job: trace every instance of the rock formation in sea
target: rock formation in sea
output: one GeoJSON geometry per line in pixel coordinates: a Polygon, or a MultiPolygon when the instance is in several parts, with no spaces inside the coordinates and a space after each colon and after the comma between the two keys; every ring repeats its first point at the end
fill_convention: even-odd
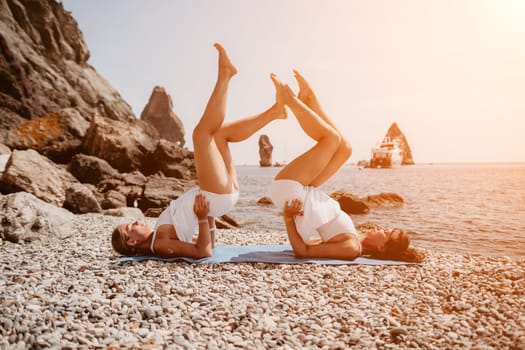
{"type": "Polygon", "coordinates": [[[183,146],[185,142],[184,137],[184,128],[182,122],[173,111],[173,104],[170,95],[166,93],[165,89],[157,85],[153,90],[148,103],[141,114],[141,120],[142,120],[150,124],[158,131],[161,138],[172,142],[181,146],[183,146]]]}
{"type": "Polygon", "coordinates": [[[410,147],[407,140],[405,136],[401,131],[396,122],[394,122],[387,131],[386,136],[397,143],[402,150],[403,154],[402,165],[411,165],[415,164],[412,155],[410,147]]]}
{"type": "Polygon", "coordinates": [[[260,136],[259,141],[259,152],[260,160],[259,162],[261,167],[267,167],[272,166],[272,156],[273,146],[270,141],[269,137],[264,134],[260,136]]]}
{"type": "MultiPolygon", "coordinates": [[[[113,214],[131,212],[125,208],[134,207],[148,215],[158,214],[172,199],[196,184],[194,153],[182,147],[184,134],[182,125],[171,109],[171,99],[167,94],[155,90],[144,113],[146,119],[166,116],[171,119],[173,141],[164,139],[153,125],[134,116],[129,105],[88,62],[89,52],[75,20],[62,4],[54,0],[7,0],[0,3],[0,200],[14,193],[27,193],[39,199],[34,206],[44,208],[48,205],[65,208],[71,213],[107,212],[113,214]]],[[[2,220],[14,227],[20,226],[14,214],[2,220]]],[[[4,205],[14,205],[15,201],[9,200],[4,205]]]]}

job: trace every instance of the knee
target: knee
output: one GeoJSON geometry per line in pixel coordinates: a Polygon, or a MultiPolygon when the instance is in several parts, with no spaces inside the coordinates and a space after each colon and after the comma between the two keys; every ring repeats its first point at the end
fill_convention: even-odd
{"type": "Polygon", "coordinates": [[[346,138],[342,137],[339,145],[339,150],[345,158],[346,159],[350,158],[350,157],[352,154],[352,148],[350,143],[346,138]]]}
{"type": "Polygon", "coordinates": [[[208,131],[199,124],[197,124],[197,125],[194,129],[192,135],[192,139],[194,144],[198,143],[202,143],[208,140],[212,137],[208,131]]]}
{"type": "Polygon", "coordinates": [[[341,136],[334,129],[334,131],[325,136],[323,140],[326,145],[331,149],[333,153],[337,152],[341,144],[341,136]]]}

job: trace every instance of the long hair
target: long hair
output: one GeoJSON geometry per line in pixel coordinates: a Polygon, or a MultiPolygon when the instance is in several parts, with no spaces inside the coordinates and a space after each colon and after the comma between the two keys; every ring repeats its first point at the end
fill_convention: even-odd
{"type": "Polygon", "coordinates": [[[369,254],[372,258],[384,260],[391,260],[409,262],[414,262],[418,263],[424,261],[425,257],[424,253],[410,246],[410,239],[407,232],[400,229],[396,229],[400,232],[399,235],[394,236],[392,235],[386,243],[384,251],[378,252],[380,251],[373,252],[369,254]]]}
{"type": "Polygon", "coordinates": [[[150,256],[154,254],[148,249],[132,247],[127,244],[128,237],[129,238],[127,234],[119,229],[119,226],[117,226],[112,233],[111,242],[113,249],[118,253],[125,256],[143,256],[148,255],[150,256]]]}

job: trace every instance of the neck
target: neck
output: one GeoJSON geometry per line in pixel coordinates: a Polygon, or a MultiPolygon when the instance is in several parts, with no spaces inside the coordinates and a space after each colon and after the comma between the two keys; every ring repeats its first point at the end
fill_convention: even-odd
{"type": "Polygon", "coordinates": [[[138,246],[138,248],[144,249],[148,249],[149,251],[153,237],[153,232],[155,231],[151,231],[147,238],[141,243],[138,246]]]}
{"type": "Polygon", "coordinates": [[[359,236],[362,249],[362,254],[371,254],[376,252],[377,250],[375,244],[371,244],[370,240],[368,239],[367,235],[360,234],[359,236]]]}

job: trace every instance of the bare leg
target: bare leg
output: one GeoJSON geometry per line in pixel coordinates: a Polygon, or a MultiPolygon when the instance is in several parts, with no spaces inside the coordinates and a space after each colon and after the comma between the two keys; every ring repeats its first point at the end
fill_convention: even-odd
{"type": "Polygon", "coordinates": [[[294,160],[284,168],[276,175],[275,179],[290,179],[295,180],[306,186],[310,185],[321,173],[327,166],[329,161],[337,150],[340,143],[340,137],[337,131],[327,123],[318,115],[298,98],[293,93],[289,87],[281,82],[273,73],[271,77],[276,87],[278,94],[293,112],[305,133],[318,142],[315,146],[294,160]]]}
{"type": "MultiPolygon", "coordinates": [[[[215,142],[220,152],[226,168],[232,180],[234,188],[239,189],[238,185],[235,167],[231,155],[228,143],[233,142],[240,142],[247,139],[275,119],[286,119],[286,110],[283,104],[276,103],[263,113],[250,117],[228,123],[221,127],[214,136],[215,138],[215,142]]],[[[209,181],[214,181],[214,179],[210,177],[209,181]]]]}
{"type": "Polygon", "coordinates": [[[298,95],[299,99],[321,117],[324,121],[335,129],[341,137],[341,142],[336,152],[332,156],[326,167],[321,172],[312,182],[311,185],[316,187],[320,186],[339,170],[342,165],[346,162],[351,155],[352,151],[350,144],[342,135],[335,125],[323,110],[313,90],[309,84],[297,70],[294,70],[294,74],[299,86],[299,91],[298,95]]]}
{"type": "Polygon", "coordinates": [[[227,94],[230,80],[238,72],[228,57],[226,52],[220,44],[214,44],[219,53],[218,62],[218,78],[215,86],[202,117],[193,132],[194,155],[199,186],[206,191],[223,194],[232,192],[232,182],[214,138],[214,134],[221,126],[225,118],[227,94]]]}

